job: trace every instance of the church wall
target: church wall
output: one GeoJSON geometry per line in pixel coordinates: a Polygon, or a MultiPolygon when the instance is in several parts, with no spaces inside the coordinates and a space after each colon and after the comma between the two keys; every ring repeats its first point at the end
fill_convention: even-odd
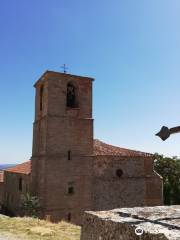
{"type": "Polygon", "coordinates": [[[39,120],[34,123],[33,136],[33,146],[31,162],[32,162],[32,172],[31,176],[32,184],[32,190],[33,194],[42,196],[43,195],[38,193],[40,192],[44,192],[44,182],[45,174],[44,176],[45,168],[45,155],[47,150],[46,146],[47,138],[47,117],[43,117],[40,122],[39,120]]]}
{"type": "MultiPolygon", "coordinates": [[[[32,194],[38,197],[41,205],[42,209],[44,209],[45,199],[45,181],[46,177],[45,173],[47,172],[45,171],[46,165],[46,160],[45,156],[41,155],[43,156],[39,155],[41,156],[33,157],[31,158],[32,164],[31,181],[31,190],[32,194]]],[[[42,211],[43,213],[43,210],[42,211]]]]}
{"type": "Polygon", "coordinates": [[[92,157],[83,156],[79,156],[73,155],[72,151],[72,159],[68,160],[66,154],[65,156],[61,155],[61,157],[51,157],[50,161],[46,161],[46,181],[45,210],[45,214],[48,214],[52,216],[52,220],[57,221],[64,219],[67,220],[68,214],[71,214],[71,221],[78,220],[78,224],[80,223],[83,211],[88,209],[92,209],[92,191],[91,193],[92,185],[92,157]],[[73,193],[69,193],[69,189],[71,186],[73,189],[73,193]]]}
{"type": "Polygon", "coordinates": [[[4,201],[4,206],[13,214],[17,215],[21,214],[22,210],[21,212],[19,205],[20,205],[21,194],[25,194],[30,192],[30,175],[27,175],[18,173],[6,172],[5,170],[4,175],[4,198],[3,203],[4,201]],[[20,191],[19,186],[19,181],[20,177],[22,180],[22,188],[20,191]]]}
{"type": "Polygon", "coordinates": [[[58,154],[63,154],[67,155],[68,150],[70,150],[76,155],[85,155],[92,154],[93,136],[93,130],[92,119],[80,119],[73,117],[64,117],[59,118],[53,117],[49,117],[48,120],[47,146],[47,153],[51,155],[58,154]]]}
{"type": "Polygon", "coordinates": [[[47,218],[51,220],[53,222],[59,222],[61,220],[72,223],[73,224],[80,225],[81,227],[82,223],[83,217],[85,211],[89,211],[92,210],[88,207],[87,207],[83,209],[81,207],[79,208],[66,208],[68,209],[60,208],[56,209],[46,210],[45,214],[45,218],[47,218]]]}
{"type": "Polygon", "coordinates": [[[34,123],[33,136],[34,136],[33,143],[33,156],[42,155],[46,153],[46,147],[47,131],[47,117],[43,117],[41,120],[42,121],[37,121],[34,123]]]}
{"type": "Polygon", "coordinates": [[[1,207],[3,203],[4,189],[4,182],[0,182],[0,207],[1,207]]]}
{"type": "Polygon", "coordinates": [[[154,176],[146,178],[146,191],[145,204],[146,206],[150,206],[163,205],[163,181],[161,177],[155,173],[154,176]]]}
{"type": "Polygon", "coordinates": [[[146,191],[145,202],[147,206],[150,206],[163,205],[163,178],[153,170],[153,163],[154,159],[152,157],[148,162],[145,158],[144,161],[144,167],[146,176],[146,191]]]}
{"type": "MultiPolygon", "coordinates": [[[[106,210],[115,208],[120,207],[125,207],[142,206],[150,204],[150,202],[146,201],[147,193],[150,195],[152,185],[150,183],[152,182],[161,185],[161,180],[153,171],[152,164],[152,160],[150,158],[136,157],[129,157],[107,156],[97,156],[95,159],[94,171],[93,192],[93,202],[95,210],[106,210]],[[123,172],[122,176],[118,177],[116,174],[117,169],[121,169],[123,172]],[[149,161],[151,164],[149,164],[149,168],[145,169],[144,161],[149,161]],[[147,170],[148,172],[149,175],[147,175],[147,170]]],[[[158,201],[159,197],[161,194],[161,188],[156,188],[154,198],[158,201]]],[[[161,203],[161,201],[158,202],[161,203]]]]}
{"type": "Polygon", "coordinates": [[[161,176],[160,176],[155,172],[154,171],[154,175],[146,178],[146,187],[145,204],[147,206],[157,206],[163,205],[163,180],[161,176]]]}
{"type": "Polygon", "coordinates": [[[43,208],[43,215],[51,215],[51,219],[55,221],[66,219],[70,213],[71,219],[77,223],[81,223],[81,215],[84,210],[90,210],[92,205],[92,169],[93,163],[92,159],[93,149],[93,130],[92,107],[92,79],[88,78],[53,72],[46,72],[43,76],[35,85],[36,89],[36,118],[34,123],[32,165],[32,172],[33,192],[36,193],[40,200],[43,208]],[[75,88],[76,106],[69,107],[67,103],[68,83],[72,83],[75,88]],[[40,90],[44,85],[43,105],[43,109],[39,108],[40,96],[40,90]],[[73,189],[73,194],[68,194],[69,188],[73,189]]]}
{"type": "Polygon", "coordinates": [[[67,109],[66,104],[67,83],[70,82],[74,84],[77,90],[77,109],[79,109],[79,113],[78,114],[79,117],[87,118],[91,118],[92,114],[92,79],[84,77],[70,75],[64,74],[58,74],[50,72],[49,71],[47,80],[48,84],[48,114],[52,116],[65,116],[66,114],[67,109]]]}

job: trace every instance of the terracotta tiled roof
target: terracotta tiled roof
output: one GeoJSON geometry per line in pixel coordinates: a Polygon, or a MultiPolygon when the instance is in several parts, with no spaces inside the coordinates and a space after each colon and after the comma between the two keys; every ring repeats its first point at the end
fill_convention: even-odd
{"type": "Polygon", "coordinates": [[[4,171],[0,171],[0,183],[4,182],[4,171]]]}
{"type": "Polygon", "coordinates": [[[5,171],[10,172],[16,173],[29,174],[31,173],[31,161],[26,161],[28,162],[25,162],[21,164],[16,165],[16,166],[5,169],[5,171]]]}
{"type": "Polygon", "coordinates": [[[105,155],[122,156],[131,156],[129,157],[138,156],[136,157],[140,156],[147,157],[152,156],[152,154],[138,151],[127,149],[115,146],[110,145],[103,142],[99,140],[95,139],[94,142],[94,154],[97,155],[105,155]]]}

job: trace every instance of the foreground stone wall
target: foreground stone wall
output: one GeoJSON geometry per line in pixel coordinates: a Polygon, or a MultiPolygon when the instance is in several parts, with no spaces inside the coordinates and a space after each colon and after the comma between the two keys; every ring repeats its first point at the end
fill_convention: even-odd
{"type": "Polygon", "coordinates": [[[86,212],[84,216],[83,225],[81,235],[81,240],[139,240],[137,239],[146,240],[180,240],[180,206],[158,206],[156,207],[147,207],[125,208],[117,209],[109,211],[93,212],[86,212]],[[135,234],[135,230],[139,226],[143,231],[143,235],[139,236],[135,234]]]}

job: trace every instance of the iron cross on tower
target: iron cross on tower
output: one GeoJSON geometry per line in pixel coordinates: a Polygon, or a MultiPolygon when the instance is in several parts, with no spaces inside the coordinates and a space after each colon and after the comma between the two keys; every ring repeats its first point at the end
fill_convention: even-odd
{"type": "Polygon", "coordinates": [[[64,65],[60,67],[62,68],[64,73],[68,73],[67,72],[66,70],[69,68],[65,65],[67,64],[62,64],[64,65]]]}
{"type": "Polygon", "coordinates": [[[175,127],[171,128],[169,128],[165,126],[163,126],[160,131],[155,135],[158,136],[164,141],[172,134],[179,133],[180,131],[180,126],[175,127]]]}

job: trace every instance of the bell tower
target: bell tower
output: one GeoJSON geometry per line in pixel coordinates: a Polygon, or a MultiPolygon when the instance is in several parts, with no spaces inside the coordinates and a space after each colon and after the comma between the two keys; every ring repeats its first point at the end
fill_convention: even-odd
{"type": "Polygon", "coordinates": [[[93,145],[93,130],[92,107],[92,87],[93,79],[91,78],[50,71],[46,71],[42,76],[34,85],[36,90],[35,105],[35,117],[33,133],[32,168],[32,191],[39,197],[42,208],[41,216],[50,215],[53,220],[57,221],[64,219],[79,224],[81,223],[81,215],[84,210],[91,210],[92,198],[91,188],[92,183],[93,145]]]}

